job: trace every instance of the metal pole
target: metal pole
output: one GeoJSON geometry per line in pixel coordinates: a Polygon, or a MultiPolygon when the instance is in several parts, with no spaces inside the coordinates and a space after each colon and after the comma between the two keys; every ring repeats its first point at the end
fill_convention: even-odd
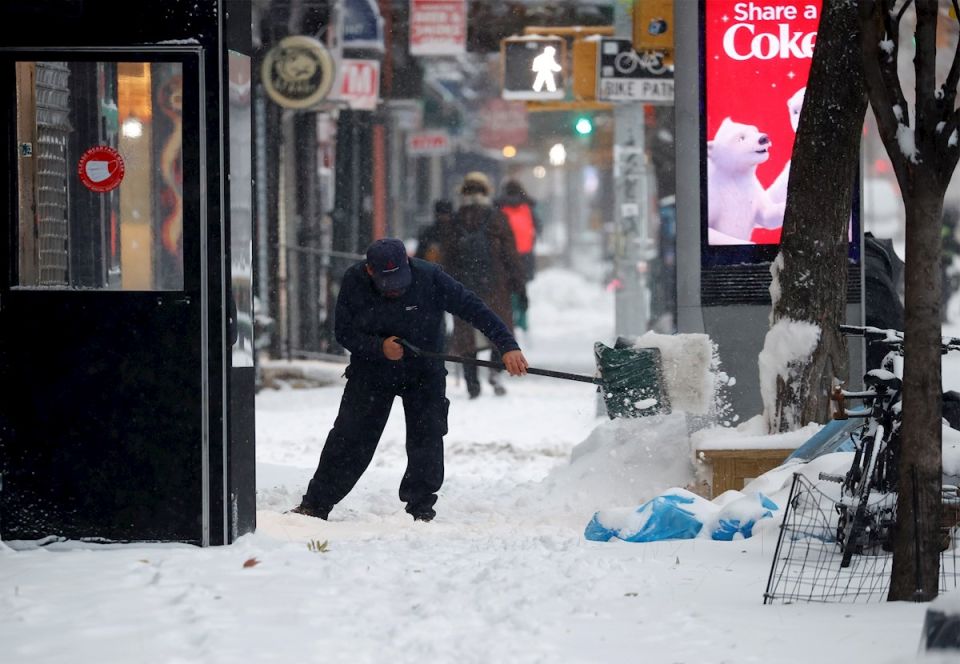
{"type": "Polygon", "coordinates": [[[358,127],[358,120],[355,112],[351,111],[348,115],[350,123],[351,160],[350,171],[351,175],[350,190],[350,243],[349,250],[353,252],[359,251],[360,196],[360,162],[358,127]]]}
{"type": "Polygon", "coordinates": [[[270,312],[270,298],[268,262],[268,246],[269,242],[267,225],[268,221],[267,186],[266,111],[266,102],[262,88],[257,86],[254,106],[255,112],[256,132],[255,136],[259,137],[255,143],[257,155],[256,166],[257,254],[257,267],[255,273],[257,277],[257,290],[262,311],[270,312]]]}
{"type": "MultiPolygon", "coordinates": [[[[649,297],[645,275],[641,271],[649,252],[648,221],[649,214],[648,175],[645,141],[643,105],[638,103],[618,103],[614,110],[615,127],[614,131],[615,227],[614,253],[615,273],[621,281],[615,299],[615,326],[617,335],[638,336],[646,332],[648,327],[649,297]]],[[[614,6],[614,28],[618,38],[632,38],[632,19],[628,4],[617,2],[614,6]]]]}

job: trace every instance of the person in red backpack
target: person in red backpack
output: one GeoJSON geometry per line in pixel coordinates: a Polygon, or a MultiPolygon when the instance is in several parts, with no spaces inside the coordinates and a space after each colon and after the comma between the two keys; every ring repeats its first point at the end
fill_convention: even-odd
{"type": "MultiPolygon", "coordinates": [[[[496,203],[507,219],[513,232],[517,250],[522,263],[525,283],[531,281],[535,273],[535,258],[533,250],[541,226],[535,211],[535,201],[529,197],[521,184],[517,181],[512,179],[504,182],[501,196],[496,203]]],[[[513,303],[515,325],[526,331],[528,327],[527,320],[528,300],[517,297],[513,303]]]]}

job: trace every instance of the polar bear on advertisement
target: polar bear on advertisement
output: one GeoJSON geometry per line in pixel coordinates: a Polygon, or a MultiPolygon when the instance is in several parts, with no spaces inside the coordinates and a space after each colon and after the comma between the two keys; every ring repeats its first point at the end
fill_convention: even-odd
{"type": "Polygon", "coordinates": [[[771,144],[769,137],[754,126],[738,123],[726,117],[721,124],[713,138],[707,144],[708,214],[708,239],[711,244],[741,244],[750,243],[751,232],[755,226],[774,228],[781,226],[783,221],[784,205],[773,203],[757,178],[756,171],[758,165],[768,160],[771,144]]]}
{"type": "MultiPolygon", "coordinates": [[[[787,194],[787,187],[791,162],[789,159],[780,174],[767,190],[769,197],[773,203],[785,203],[787,194]]],[[[803,105],[805,91],[805,87],[798,90],[787,102],[787,106],[791,125],[795,134],[797,129],[801,110],[803,105]]]]}

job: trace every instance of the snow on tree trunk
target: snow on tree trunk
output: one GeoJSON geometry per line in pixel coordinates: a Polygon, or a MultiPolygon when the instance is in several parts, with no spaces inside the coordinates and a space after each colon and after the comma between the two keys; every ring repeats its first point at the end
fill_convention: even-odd
{"type": "Polygon", "coordinates": [[[806,365],[819,342],[821,335],[820,327],[812,323],[781,318],[771,328],[765,338],[765,345],[758,358],[761,390],[768,430],[775,431],[780,423],[797,421],[802,416],[790,410],[805,402],[809,396],[806,392],[808,386],[802,379],[802,375],[797,369],[806,365]],[[776,399],[781,394],[796,394],[796,399],[776,399]]]}
{"type": "Polygon", "coordinates": [[[780,253],[771,268],[774,280],[770,290],[773,301],[772,319],[765,346],[775,347],[779,321],[806,322],[820,329],[817,341],[805,356],[795,356],[772,377],[765,378],[764,415],[771,433],[794,430],[812,421],[825,422],[829,416],[829,394],[834,376],[846,377],[846,349],[837,327],[843,322],[846,302],[848,233],[856,175],[858,171],[861,137],[867,102],[863,81],[856,0],[825,0],[793,153],[780,253]]]}
{"type": "MultiPolygon", "coordinates": [[[[960,116],[955,109],[960,67],[960,46],[954,53],[951,67],[942,86],[936,82],[936,27],[939,10],[938,0],[861,0],[860,9],[864,73],[870,100],[883,141],[903,194],[906,212],[905,324],[904,371],[897,519],[889,600],[930,600],[938,594],[942,465],[940,321],[941,290],[940,275],[942,206],[945,192],[960,155],[955,137],[960,116]],[[916,80],[915,123],[911,124],[911,109],[897,74],[901,19],[912,5],[916,15],[914,68],[916,80]]],[[[960,11],[956,0],[952,0],[955,17],[960,11]]]]}

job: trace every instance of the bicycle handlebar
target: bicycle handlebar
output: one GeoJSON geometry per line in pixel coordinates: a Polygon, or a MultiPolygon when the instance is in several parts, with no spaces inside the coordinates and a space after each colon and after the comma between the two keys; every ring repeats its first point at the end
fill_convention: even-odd
{"type": "MultiPolygon", "coordinates": [[[[884,329],[868,326],[839,325],[839,331],[846,336],[861,336],[869,341],[878,342],[894,350],[901,351],[904,341],[904,332],[893,329],[884,329]]],[[[960,338],[950,337],[941,337],[941,352],[944,354],[950,351],[960,350],[960,338]]]]}

